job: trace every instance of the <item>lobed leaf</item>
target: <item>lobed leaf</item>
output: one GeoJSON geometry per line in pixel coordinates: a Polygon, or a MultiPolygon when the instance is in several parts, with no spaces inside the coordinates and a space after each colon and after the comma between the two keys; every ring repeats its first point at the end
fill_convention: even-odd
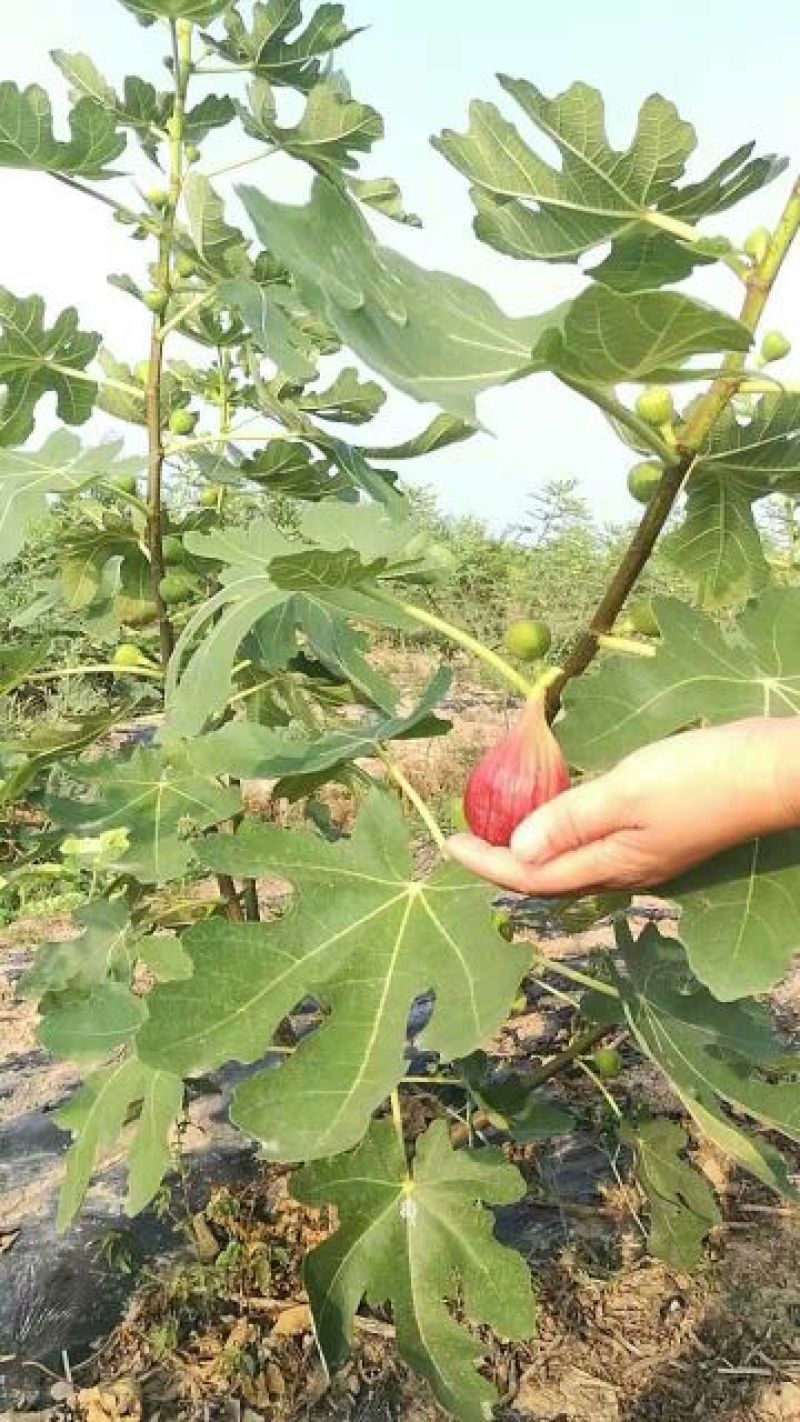
{"type": "Polygon", "coordinates": [[[684,1154],[689,1143],[687,1134],[678,1123],[662,1118],[623,1128],[622,1138],[635,1152],[638,1179],[647,1197],[650,1215],[648,1246],[650,1253],[681,1271],[690,1271],[702,1261],[703,1242],[710,1229],[721,1223],[722,1217],[708,1181],[684,1154]]]}
{"type": "Polygon", "coordinates": [[[183,941],[195,964],[192,979],[157,988],[150,997],[150,1017],[138,1040],[143,1060],[178,1073],[232,1059],[251,1062],[266,1054],[280,1020],[304,997],[323,998],[328,1008],[323,1024],[306,1038],[282,1068],[256,1073],[236,1089],[231,1118],[245,1131],[257,1137],[270,1160],[315,1159],[351,1146],[363,1136],[371,1114],[403,1076],[406,1027],[411,1002],[431,990],[437,999],[433,1019],[420,1038],[420,1046],[449,1059],[470,1053],[504,1020],[524,969],[524,953],[498,940],[490,918],[491,889],[449,864],[425,880],[413,879],[408,831],[397,803],[378,790],[368,796],[350,840],[331,843],[315,835],[249,823],[235,836],[220,836],[200,849],[201,862],[216,871],[246,877],[278,874],[295,884],[298,905],[277,923],[233,925],[214,919],[186,933],[183,941]]]}
{"type": "Polygon", "coordinates": [[[19,298],[0,286],[0,388],[5,387],[5,396],[0,402],[0,447],[24,443],[33,431],[35,411],[40,399],[49,392],[55,392],[58,417],[66,424],[79,425],[89,420],[97,393],[97,384],[83,376],[86,368],[97,352],[101,339],[97,333],[80,331],[76,309],[67,307],[48,331],[44,325],[44,300],[40,297],[19,298]]]}
{"type": "Polygon", "coordinates": [[[126,145],[125,135],[118,132],[116,115],[103,104],[87,97],[79,99],[69,113],[71,138],[68,142],[56,139],[53,132],[52,111],[49,97],[39,85],[32,85],[23,91],[11,81],[0,82],[0,167],[46,171],[92,180],[112,178],[117,172],[106,166],[122,153],[126,145]]]}

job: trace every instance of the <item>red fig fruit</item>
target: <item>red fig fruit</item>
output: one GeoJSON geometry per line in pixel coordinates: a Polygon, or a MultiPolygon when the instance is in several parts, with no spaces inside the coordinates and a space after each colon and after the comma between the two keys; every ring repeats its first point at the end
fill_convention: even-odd
{"type": "Polygon", "coordinates": [[[472,833],[493,845],[507,846],[515,829],[526,816],[567,789],[570,784],[568,769],[560,748],[546,721],[543,696],[535,696],[528,701],[516,723],[507,736],[485,754],[472,771],[467,782],[464,798],[465,817],[472,833]]]}

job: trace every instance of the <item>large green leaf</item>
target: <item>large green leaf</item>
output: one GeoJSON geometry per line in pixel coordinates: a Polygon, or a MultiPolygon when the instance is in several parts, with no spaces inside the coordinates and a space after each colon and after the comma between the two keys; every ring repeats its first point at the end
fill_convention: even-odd
{"type": "Polygon", "coordinates": [[[328,388],[320,391],[306,390],[294,400],[298,408],[315,414],[325,420],[358,425],[369,422],[378,412],[386,401],[386,392],[375,381],[360,381],[356,369],[346,366],[338,374],[328,388]]]}
{"type": "Polygon", "coordinates": [[[565,697],[568,713],[558,736],[571,763],[585,770],[603,770],[636,748],[695,723],[719,723],[751,716],[785,716],[800,713],[800,589],[773,587],[746,608],[734,626],[726,628],[675,599],[655,597],[652,605],[662,633],[654,658],[604,654],[598,673],[570,684],[565,697]]]}
{"type": "Polygon", "coordinates": [[[139,1044],[144,1060],[179,1073],[231,1059],[253,1061],[265,1054],[281,1019],[304,997],[322,997],[330,1009],[322,1026],[305,1038],[280,1072],[269,1070],[251,1077],[237,1089],[231,1116],[242,1129],[258,1138],[268,1158],[286,1160],[317,1158],[351,1146],[362,1137],[371,1114],[403,1075],[406,1026],[411,1003],[421,992],[434,991],[437,1008],[419,1043],[448,1059],[469,1054],[504,1020],[525,966],[525,953],[498,940],[490,915],[491,890],[451,864],[422,881],[413,877],[408,828],[393,797],[375,790],[364,805],[350,840],[332,843],[314,835],[248,823],[236,836],[221,836],[200,851],[205,866],[238,876],[280,875],[296,885],[297,907],[277,923],[234,925],[212,920],[188,932],[183,941],[195,964],[192,979],[155,989],[139,1044]]]}
{"type": "Polygon", "coordinates": [[[662,936],[654,925],[648,925],[634,942],[625,924],[617,929],[628,973],[619,983],[628,1023],[640,1047],[666,1075],[690,1115],[723,1151],[776,1191],[793,1195],[786,1162],[773,1145],[746,1133],[726,1111],[731,1108],[796,1141],[800,1138],[800,1088],[792,1081],[771,1082],[769,1069],[782,1067],[785,1054],[781,1044],[770,1035],[767,1011],[752,1001],[722,1004],[690,974],[681,944],[662,936]]]}
{"type": "Polygon", "coordinates": [[[129,1044],[147,1015],[143,999],[133,994],[127,984],[116,982],[101,982],[86,991],[67,989],[59,994],[57,1002],[48,1008],[39,1026],[39,1038],[47,1050],[58,1057],[93,1063],[105,1060],[119,1047],[129,1044]]]}
{"type": "Polygon", "coordinates": [[[69,114],[71,137],[67,142],[54,137],[51,105],[47,94],[38,84],[21,91],[12,81],[0,82],[0,167],[41,170],[95,180],[116,176],[107,165],[122,153],[126,145],[126,136],[117,131],[115,114],[88,97],[80,98],[69,114]]]}
{"type": "Polygon", "coordinates": [[[242,233],[226,222],[223,201],[215,191],[206,176],[192,170],[184,180],[182,192],[192,238],[200,258],[213,272],[225,277],[247,277],[252,265],[248,256],[248,244],[242,233]]]}
{"type": "MultiPolygon", "coordinates": [[[[723,240],[710,243],[681,241],[642,222],[613,241],[611,253],[590,271],[593,278],[619,290],[644,290],[681,280],[690,275],[695,266],[717,260],[729,244],[723,240]]],[[[785,170],[788,161],[771,155],[753,158],[754,141],[742,145],[724,159],[703,179],[698,182],[670,188],[659,201],[660,213],[693,225],[704,217],[723,211],[759,190],[785,170]]]]}
{"type": "Polygon", "coordinates": [[[354,1153],[307,1167],[293,1177],[293,1193],[302,1203],[337,1209],[338,1231],[309,1254],[303,1267],[319,1345],[331,1372],[347,1360],[353,1336],[353,1320],[364,1297],[376,1308],[391,1303],[400,1355],[428,1379],[439,1403],[462,1422],[486,1422],[498,1397],[493,1387],[476,1370],[488,1347],[452,1315],[457,1303],[471,1323],[487,1325],[505,1339],[529,1338],[535,1326],[535,1305],[529,1272],[520,1254],[501,1246],[493,1236],[493,1215],[480,1204],[512,1204],[526,1192],[523,1177],[496,1149],[452,1150],[445,1121],[435,1121],[417,1141],[411,1173],[390,1121],[375,1122],[367,1138],[354,1153]]]}
{"type": "Polygon", "coordinates": [[[622,1138],[635,1153],[638,1179],[647,1197],[650,1219],[648,1246],[650,1253],[682,1271],[689,1271],[699,1264],[703,1256],[703,1242],[710,1229],[721,1222],[721,1215],[708,1181],[684,1154],[689,1143],[687,1134],[680,1125],[665,1118],[646,1121],[623,1129],[622,1138]]]}
{"type": "Polygon", "coordinates": [[[231,530],[186,537],[187,550],[198,557],[218,560],[225,566],[218,576],[223,588],[193,614],[180,636],[167,680],[167,706],[171,727],[186,735],[193,735],[225,704],[231,688],[233,672],[243,640],[253,633],[258,658],[268,671],[282,668],[297,652],[299,631],[328,670],[346,679],[382,710],[394,712],[396,690],[363,654],[365,638],[350,625],[354,619],[392,627],[414,627],[413,622],[397,606],[383,599],[375,573],[391,578],[393,560],[405,571],[401,552],[417,530],[409,523],[393,521],[381,506],[326,503],[318,517],[312,505],[301,514],[299,530],[304,540],[289,541],[269,520],[260,520],[245,531],[231,530]]]}
{"type": "Polygon", "coordinates": [[[383,119],[375,109],[352,99],[343,76],[337,75],[313,86],[307,96],[304,110],[298,122],[290,127],[281,127],[270,114],[270,106],[263,103],[263,82],[256,80],[251,89],[251,107],[253,111],[241,110],[244,126],[251,135],[273,143],[283,151],[323,171],[353,170],[358,167],[359,155],[369,151],[374,143],[383,136],[383,119]]]}
{"type": "Polygon", "coordinates": [[[432,400],[455,414],[474,421],[476,394],[514,379],[530,371],[547,368],[547,361],[535,353],[546,333],[559,328],[566,307],[535,317],[509,318],[481,288],[459,278],[421,268],[398,253],[380,247],[354,202],[335,184],[318,177],[307,206],[290,206],[272,201],[256,188],[243,187],[238,191],[261,240],[296,275],[304,301],[328,320],[344,343],[376,371],[419,400],[432,400]]]}
{"type": "Polygon", "coordinates": [[[751,159],[753,143],[737,149],[699,182],[676,187],[697,141],[693,127],[680,118],[674,106],[657,93],[647,98],[640,110],[636,132],[628,150],[614,151],[607,139],[603,98],[598,91],[579,81],[551,101],[529,81],[500,75],[500,83],[562,157],[562,167],[554,167],[529,146],[494,104],[476,101],[470,107],[470,127],[464,135],[446,129],[433,145],[473,182],[472,196],[477,212],[474,228],[481,239],[512,257],[575,262],[586,252],[611,239],[613,251],[592,273],[600,281],[623,290],[643,290],[687,277],[695,265],[712,260],[730,244],[676,239],[658,226],[660,218],[693,226],[700,218],[719,212],[762,187],[784,170],[785,163],[772,157],[751,159]]]}
{"type": "MultiPolygon", "coordinates": [[[[117,92],[87,55],[59,50],[53,50],[51,56],[72,87],[72,97],[77,100],[82,96],[92,99],[119,124],[133,130],[148,153],[154,157],[159,138],[164,136],[165,125],[172,112],[173,98],[169,93],[156,91],[153,85],[137,76],[128,76],[124,79],[122,94],[117,92]]],[[[202,135],[199,129],[190,136],[197,142],[202,135]]],[[[236,111],[229,100],[229,118],[236,111]]],[[[203,104],[216,103],[212,95],[203,104]]],[[[189,125],[187,115],[187,138],[189,125]]]]}
{"type": "Polygon", "coordinates": [[[418,434],[398,444],[383,446],[362,447],[362,453],[371,459],[395,461],[421,457],[437,450],[470,438],[476,433],[475,425],[452,415],[442,413],[435,416],[433,420],[418,434]]]}
{"type": "Polygon", "coordinates": [[[317,82],[321,71],[321,61],[357,33],[358,29],[349,29],[343,21],[344,7],[339,4],[324,4],[312,13],[305,28],[290,38],[303,24],[302,0],[255,0],[252,16],[252,29],[248,30],[246,23],[234,8],[229,9],[225,17],[226,39],[220,40],[208,35],[208,41],[218,53],[238,65],[249,68],[272,83],[307,91],[317,82]]]}
{"type": "Polygon", "coordinates": [[[800,831],[795,830],[751,840],[730,849],[658,888],[659,895],[676,900],[681,912],[681,933],[694,971],[717,997],[725,1001],[771,989],[787,973],[800,946],[800,831]]]}
{"type": "Polygon", "coordinates": [[[600,92],[579,82],[551,101],[530,82],[501,75],[500,83],[562,155],[563,167],[555,169],[532,150],[493,104],[476,101],[470,106],[470,128],[464,136],[449,130],[433,141],[436,148],[474,183],[473,198],[477,209],[476,232],[483,239],[509,254],[555,261],[574,261],[585,252],[645,219],[680,174],[697,141],[692,126],[681,120],[674,106],[659,95],[649,96],[640,111],[636,133],[629,149],[621,153],[610,147],[605,129],[604,103],[600,92]]]}
{"type": "Polygon", "coordinates": [[[247,721],[234,721],[191,743],[189,754],[191,761],[199,770],[212,774],[228,773],[239,778],[268,778],[316,774],[354,760],[377,755],[381,746],[388,741],[416,736],[428,737],[446,732],[451,724],[432,715],[435,707],[447,693],[451,678],[449,670],[443,667],[436,674],[414,710],[408,714],[348,725],[312,740],[292,738],[284,732],[247,721]]]}
{"type": "MultiPolygon", "coordinates": [[[[42,724],[35,727],[25,726],[24,735],[5,735],[0,740],[0,759],[9,764],[9,772],[0,784],[0,806],[9,804],[20,797],[30,784],[56,762],[61,763],[104,737],[114,725],[128,721],[137,709],[135,701],[112,706],[91,714],[42,724]]],[[[5,684],[0,669],[0,693],[5,684]]],[[[42,649],[34,647],[32,652],[41,654],[42,649]]]]}
{"type": "Polygon", "coordinates": [[[651,291],[623,294],[593,283],[569,305],[558,347],[554,338],[547,352],[553,370],[570,378],[596,385],[671,380],[689,357],[702,352],[746,351],[752,342],[752,333],[743,323],[682,293],[651,291]]]}
{"type": "Polygon", "coordinates": [[[46,993],[59,993],[69,989],[85,989],[114,977],[126,982],[129,978],[134,957],[132,946],[135,936],[126,904],[122,901],[97,900],[76,909],[73,915],[73,924],[82,931],[78,935],[42,944],[38,949],[33,967],[20,980],[18,990],[23,997],[40,998],[46,993]]]}
{"type": "Polygon", "coordinates": [[[143,462],[141,458],[120,458],[122,440],[91,448],[83,448],[77,436],[61,428],[51,434],[39,450],[0,449],[0,562],[8,562],[15,558],[24,544],[30,527],[44,517],[48,510],[50,496],[70,496],[99,481],[139,472],[143,462]]]}
{"type": "Polygon", "coordinates": [[[694,587],[699,600],[711,608],[743,600],[765,584],[770,574],[752,504],[776,491],[793,495],[800,493],[800,396],[780,394],[763,397],[749,423],[741,423],[729,407],[716,423],[702,456],[697,460],[688,483],[684,522],[664,541],[664,550],[694,587]]]}
{"type": "Polygon", "coordinates": [[[18,298],[0,286],[0,388],[5,386],[5,396],[0,403],[0,446],[24,443],[33,431],[35,409],[40,399],[51,390],[56,395],[58,416],[65,424],[80,425],[90,418],[98,387],[82,374],[97,352],[101,337],[97,333],[80,331],[77,312],[71,307],[64,310],[49,331],[44,328],[44,300],[40,297],[18,298]]]}
{"type": "Polygon", "coordinates": [[[94,1072],[56,1116],[57,1125],[71,1133],[73,1140],[66,1157],[66,1177],[59,1204],[58,1227],[62,1231],[68,1228],[81,1206],[100,1152],[109,1149],[121,1135],[132,1107],[140,1103],[138,1123],[129,1152],[127,1210],[129,1214],[138,1213],[152,1198],[170,1164],[169,1134],[182,1108],[183,1086],[180,1079],[148,1068],[134,1056],[127,1056],[117,1063],[94,1072]]]}
{"type": "Polygon", "coordinates": [[[126,761],[112,756],[80,767],[74,775],[97,793],[93,800],[50,797],[47,803],[50,817],[60,829],[98,834],[110,829],[127,829],[129,848],[120,851],[115,867],[146,882],[160,883],[182,876],[192,861],[199,841],[188,836],[234,816],[242,806],[238,789],[222,787],[213,777],[199,773],[190,763],[185,750],[137,749],[126,761]]]}

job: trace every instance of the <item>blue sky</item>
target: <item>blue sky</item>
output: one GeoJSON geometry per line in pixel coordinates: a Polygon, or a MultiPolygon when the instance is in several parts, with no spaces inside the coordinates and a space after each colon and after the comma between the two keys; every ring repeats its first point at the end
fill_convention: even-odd
{"type": "MultiPolygon", "coordinates": [[[[429,147],[428,136],[446,126],[462,129],[471,97],[493,98],[515,120],[514,107],[495,83],[496,70],[527,77],[551,94],[578,78],[597,85],[606,96],[611,142],[627,144],[639,104],[654,89],[671,99],[699,131],[699,157],[689,172],[700,173],[746,139],[755,139],[759,150],[796,155],[800,115],[797,56],[800,51],[800,14],[795,0],[773,0],[767,8],[746,0],[674,0],[669,6],[621,0],[605,7],[582,0],[558,6],[527,0],[348,0],[349,22],[370,27],[341,53],[355,96],[374,103],[386,117],[387,139],[362,167],[368,175],[391,173],[400,181],[408,205],[425,219],[423,232],[407,232],[378,218],[381,240],[392,242],[422,264],[450,269],[485,286],[511,312],[542,310],[577,288],[574,268],[515,262],[478,243],[472,233],[466,181],[429,147]]],[[[618,519],[635,513],[623,486],[629,458],[594,411],[542,376],[484,396],[480,415],[492,433],[406,468],[408,475],[432,484],[450,510],[479,513],[499,526],[522,518],[529,495],[550,477],[574,474],[600,517],[618,519]]],[[[113,350],[135,361],[146,355],[146,323],[138,308],[105,283],[105,273],[141,265],[143,245],[133,244],[98,205],[71,194],[43,175],[1,173],[4,217],[0,281],[21,295],[40,290],[56,308],[74,302],[85,324],[103,330],[113,350]]],[[[66,86],[46,55],[53,48],[86,51],[112,80],[138,70],[158,81],[161,44],[156,31],[143,30],[115,0],[28,0],[15,8],[13,33],[5,35],[0,77],[45,83],[55,98],[66,86]]],[[[773,222],[788,188],[787,176],[716,225],[739,238],[754,225],[773,222]]],[[[423,424],[430,411],[394,395],[374,428],[376,437],[407,433],[423,424]]],[[[773,308],[800,351],[800,261],[796,255],[773,308]]],[[[279,159],[241,174],[272,193],[302,196],[302,179],[279,159]]],[[[690,288],[705,299],[735,311],[740,298],[738,284],[727,271],[704,271],[690,288]]],[[[226,139],[211,157],[212,166],[243,150],[226,139]]],[[[152,183],[157,174],[143,166],[137,176],[152,183]]],[[[520,113],[519,127],[537,142],[520,113]]],[[[197,81],[198,97],[213,85],[197,81]]]]}

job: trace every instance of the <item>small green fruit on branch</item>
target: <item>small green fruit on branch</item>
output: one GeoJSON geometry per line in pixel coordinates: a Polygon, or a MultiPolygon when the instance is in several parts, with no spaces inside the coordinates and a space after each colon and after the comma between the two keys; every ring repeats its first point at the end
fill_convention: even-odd
{"type": "Polygon", "coordinates": [[[671,392],[666,387],[650,387],[641,393],[636,402],[635,409],[640,418],[650,425],[659,428],[672,423],[675,417],[675,408],[671,392]]]}
{"type": "Polygon", "coordinates": [[[506,630],[504,641],[506,650],[512,655],[526,662],[534,662],[544,657],[550,649],[552,638],[549,626],[543,620],[523,618],[512,622],[506,630]]]}
{"type": "Polygon", "coordinates": [[[778,330],[772,330],[765,333],[761,343],[760,354],[762,363],[768,363],[780,360],[787,356],[792,349],[791,342],[787,336],[778,330]]]}
{"type": "Polygon", "coordinates": [[[169,428],[171,433],[180,436],[190,435],[194,430],[198,419],[197,413],[185,408],[180,408],[173,411],[169,419],[169,428]]]}
{"type": "Polygon", "coordinates": [[[159,289],[153,289],[145,292],[143,299],[147,308],[155,314],[159,315],[163,313],[167,306],[169,299],[168,294],[165,290],[159,289]]]}
{"type": "Polygon", "coordinates": [[[507,846],[515,829],[533,811],[570,787],[570,779],[567,764],[545,717],[544,695],[530,697],[510,732],[484,755],[471,772],[465,789],[464,810],[467,823],[473,834],[496,846],[507,846]]]}
{"type": "Polygon", "coordinates": [[[663,473],[663,466],[653,462],[641,462],[632,467],[627,478],[627,487],[632,497],[642,504],[648,504],[660,485],[663,473]]]}

